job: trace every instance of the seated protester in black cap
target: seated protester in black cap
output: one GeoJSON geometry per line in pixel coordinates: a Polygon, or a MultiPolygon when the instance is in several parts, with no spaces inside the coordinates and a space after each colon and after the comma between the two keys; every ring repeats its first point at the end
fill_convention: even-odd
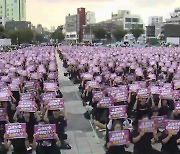
{"type": "MultiPolygon", "coordinates": [[[[132,132],[131,137],[131,142],[134,143],[134,154],[159,154],[160,152],[154,149],[153,148],[151,144],[151,140],[153,139],[158,142],[157,131],[153,132],[146,132],[144,131],[138,132],[138,128],[134,128],[136,129],[132,132]]],[[[142,120],[147,120],[149,119],[148,115],[144,115],[142,118],[142,120]]]]}
{"type": "Polygon", "coordinates": [[[167,115],[169,118],[170,110],[170,106],[169,108],[168,103],[166,99],[160,99],[158,106],[159,110],[159,116],[162,116],[167,115]]]}
{"type": "Polygon", "coordinates": [[[36,113],[23,112],[23,116],[22,118],[18,117],[18,113],[20,112],[17,111],[15,112],[14,117],[15,122],[22,123],[26,123],[26,131],[28,135],[29,144],[32,144],[33,142],[34,126],[35,125],[40,121],[40,118],[37,112],[37,108],[35,112],[36,113]]]}
{"type": "Polygon", "coordinates": [[[162,145],[161,152],[164,154],[179,154],[180,152],[180,148],[179,150],[178,146],[180,142],[180,131],[175,135],[172,134],[172,133],[165,130],[161,133],[163,134],[159,137],[160,142],[161,140],[162,145]]]}
{"type": "Polygon", "coordinates": [[[61,142],[61,148],[64,149],[71,149],[71,146],[69,144],[65,143],[66,138],[67,140],[67,135],[65,133],[65,129],[67,126],[67,116],[66,116],[64,111],[56,110],[52,111],[52,116],[48,117],[48,110],[46,110],[44,117],[44,121],[49,123],[52,124],[56,124],[56,133],[57,133],[59,138],[61,142]]]}
{"type": "MultiPolygon", "coordinates": [[[[42,140],[36,141],[34,138],[33,143],[33,145],[32,146],[35,151],[36,149],[36,153],[39,154],[61,154],[60,149],[59,149],[61,146],[61,142],[57,134],[55,134],[54,137],[54,139],[42,140]]],[[[40,125],[45,124],[42,120],[39,124],[40,125]]]]}
{"type": "MultiPolygon", "coordinates": [[[[108,150],[107,150],[106,154],[130,154],[130,152],[127,152],[125,149],[125,147],[129,147],[130,143],[129,141],[126,145],[112,145],[108,140],[107,146],[108,150]]],[[[110,128],[108,128],[107,136],[109,136],[109,133],[108,132],[111,131],[119,131],[123,130],[123,126],[121,121],[119,120],[114,120],[112,124],[108,123],[111,125],[106,126],[110,128]]]]}
{"type": "Polygon", "coordinates": [[[11,149],[11,144],[13,147],[13,154],[28,154],[27,148],[28,146],[28,136],[26,133],[26,138],[11,139],[11,140],[6,139],[6,133],[4,136],[4,144],[6,149],[9,150],[11,149]]]}

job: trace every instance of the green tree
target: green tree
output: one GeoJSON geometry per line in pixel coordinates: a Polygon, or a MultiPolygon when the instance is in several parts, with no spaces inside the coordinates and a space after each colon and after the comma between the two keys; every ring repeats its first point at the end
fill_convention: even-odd
{"type": "Polygon", "coordinates": [[[113,35],[116,40],[117,41],[121,41],[127,32],[121,28],[119,28],[113,31],[113,35]]]}
{"type": "Polygon", "coordinates": [[[144,34],[144,29],[132,29],[130,30],[132,34],[133,34],[136,39],[137,40],[140,35],[141,37],[141,34],[144,34]]]}
{"type": "Polygon", "coordinates": [[[35,41],[39,42],[40,43],[44,42],[45,40],[43,34],[40,34],[36,33],[35,36],[35,41]]]}
{"type": "Polygon", "coordinates": [[[64,34],[63,34],[61,29],[59,28],[58,28],[51,34],[51,38],[55,40],[58,40],[58,42],[62,42],[63,41],[65,37],[64,34]]]}
{"type": "Polygon", "coordinates": [[[17,44],[18,42],[17,43],[18,39],[18,31],[14,30],[10,30],[9,32],[8,30],[9,37],[11,40],[12,44],[17,44]]]}
{"type": "Polygon", "coordinates": [[[94,27],[93,30],[93,34],[94,34],[96,39],[105,39],[107,34],[107,32],[104,28],[97,26],[99,27],[94,27]]]}
{"type": "Polygon", "coordinates": [[[32,30],[30,29],[21,29],[19,30],[18,31],[18,43],[32,43],[33,37],[34,39],[34,34],[32,30]]]}
{"type": "Polygon", "coordinates": [[[2,26],[0,26],[0,39],[8,38],[9,34],[8,36],[8,31],[2,26]]]}

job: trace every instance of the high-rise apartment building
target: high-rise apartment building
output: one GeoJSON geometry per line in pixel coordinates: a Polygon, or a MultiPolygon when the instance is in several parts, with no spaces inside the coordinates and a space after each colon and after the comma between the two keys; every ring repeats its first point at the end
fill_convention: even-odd
{"type": "Polygon", "coordinates": [[[6,18],[6,20],[22,21],[26,21],[26,0],[0,0],[0,16],[6,18]]]}

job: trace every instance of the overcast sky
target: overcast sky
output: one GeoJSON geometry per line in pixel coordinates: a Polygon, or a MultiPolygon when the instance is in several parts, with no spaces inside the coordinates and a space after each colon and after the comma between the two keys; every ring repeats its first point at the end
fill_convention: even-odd
{"type": "Polygon", "coordinates": [[[173,12],[174,8],[180,7],[180,0],[26,0],[27,2],[27,20],[32,22],[35,25],[39,24],[39,23],[49,28],[52,26],[56,27],[65,23],[65,16],[69,14],[75,14],[77,10],[78,7],[85,7],[87,12],[88,11],[92,11],[96,13],[96,18],[97,22],[111,18],[111,13],[113,12],[117,12],[118,10],[125,9],[131,10],[132,14],[140,14],[145,24],[147,23],[149,15],[150,16],[155,16],[153,15],[163,16],[164,18],[168,18],[170,13],[173,12]]]}

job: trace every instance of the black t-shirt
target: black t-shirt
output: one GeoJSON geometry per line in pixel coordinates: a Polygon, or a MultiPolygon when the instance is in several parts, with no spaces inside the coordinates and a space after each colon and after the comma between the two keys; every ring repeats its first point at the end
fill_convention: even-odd
{"type": "Polygon", "coordinates": [[[150,109],[148,104],[147,103],[143,105],[140,104],[140,102],[138,102],[137,109],[137,113],[136,117],[138,121],[140,119],[144,116],[142,115],[146,115],[150,113],[150,109]]]}
{"type": "MultiPolygon", "coordinates": [[[[167,152],[174,153],[178,151],[178,146],[176,141],[178,141],[176,140],[180,137],[179,133],[180,135],[180,131],[178,134],[172,136],[166,144],[163,144],[162,142],[162,150],[167,152]]],[[[164,130],[163,132],[159,139],[160,139],[161,143],[162,141],[162,140],[166,138],[168,135],[164,130]]]]}
{"type": "Polygon", "coordinates": [[[47,140],[45,141],[38,141],[38,145],[36,149],[36,153],[39,154],[61,154],[60,150],[56,145],[56,141],[54,140],[47,140]]]}
{"type": "Polygon", "coordinates": [[[170,110],[168,106],[162,106],[159,110],[159,116],[168,115],[170,110]]]}
{"type": "Polygon", "coordinates": [[[120,154],[125,152],[125,145],[121,145],[117,146],[112,146],[109,148],[107,153],[110,154],[120,154]]]}
{"type": "Polygon", "coordinates": [[[34,127],[34,125],[38,124],[37,123],[37,121],[35,117],[33,116],[35,115],[31,115],[29,121],[30,122],[26,122],[24,118],[23,116],[23,118],[19,118],[18,121],[20,123],[26,123],[26,131],[28,135],[29,142],[32,143],[33,141],[34,127]]]}
{"type": "Polygon", "coordinates": [[[25,144],[25,139],[15,139],[11,140],[11,142],[14,148],[14,153],[12,154],[27,154],[27,150],[25,144]]]}
{"type": "Polygon", "coordinates": [[[5,128],[5,124],[8,122],[4,121],[0,121],[0,141],[1,143],[4,139],[5,128]]]}
{"type": "Polygon", "coordinates": [[[65,128],[67,125],[67,121],[63,119],[65,118],[63,116],[59,116],[56,120],[53,116],[49,118],[49,123],[52,124],[56,124],[56,132],[58,135],[60,139],[60,140],[64,140],[64,136],[65,128]]]}
{"type": "MultiPolygon", "coordinates": [[[[151,142],[152,137],[153,139],[153,133],[145,133],[144,136],[142,136],[140,140],[138,142],[134,143],[134,151],[138,152],[142,152],[144,153],[150,149],[152,149],[151,142]]],[[[132,144],[133,142],[133,138],[137,137],[139,134],[140,133],[136,130],[134,130],[131,135],[130,137],[132,144]]]]}

